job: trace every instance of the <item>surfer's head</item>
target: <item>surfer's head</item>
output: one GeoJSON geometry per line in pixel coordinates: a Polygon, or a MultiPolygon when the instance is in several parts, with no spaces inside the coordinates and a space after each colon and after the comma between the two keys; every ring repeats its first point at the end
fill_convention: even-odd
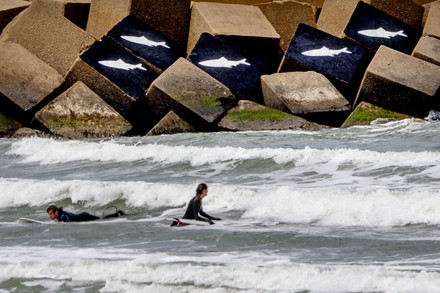
{"type": "Polygon", "coordinates": [[[197,199],[201,200],[202,199],[206,196],[208,192],[208,188],[207,184],[203,183],[201,183],[197,186],[196,191],[196,195],[197,199]]]}
{"type": "Polygon", "coordinates": [[[58,210],[57,206],[53,205],[49,205],[47,209],[47,213],[52,221],[53,220],[54,220],[58,218],[58,210]]]}

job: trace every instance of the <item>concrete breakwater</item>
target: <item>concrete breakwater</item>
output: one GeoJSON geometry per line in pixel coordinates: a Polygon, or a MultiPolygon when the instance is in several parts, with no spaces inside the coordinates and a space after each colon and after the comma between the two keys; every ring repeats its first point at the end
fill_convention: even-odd
{"type": "Polygon", "coordinates": [[[69,138],[169,134],[182,132],[305,129],[312,130],[327,127],[345,127],[369,123],[378,118],[399,119],[410,117],[424,118],[432,111],[440,111],[440,0],[286,0],[282,1],[252,0],[194,1],[176,0],[3,0],[0,5],[0,136],[7,137],[41,133],[69,138]]]}

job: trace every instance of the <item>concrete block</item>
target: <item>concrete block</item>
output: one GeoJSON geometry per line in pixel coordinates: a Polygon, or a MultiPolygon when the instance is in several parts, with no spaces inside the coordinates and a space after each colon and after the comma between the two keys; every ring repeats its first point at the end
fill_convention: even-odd
{"type": "Polygon", "coordinates": [[[137,112],[140,108],[138,104],[153,81],[157,76],[156,72],[149,68],[145,63],[112,39],[106,36],[96,42],[86,51],[77,60],[72,68],[66,76],[66,83],[71,86],[77,81],[81,81],[102,98],[132,124],[135,128],[143,123],[143,114],[137,112]]]}
{"type": "Polygon", "coordinates": [[[429,36],[433,37],[438,38],[440,39],[440,1],[437,1],[430,4],[429,12],[428,13],[423,31],[423,36],[429,36]]]}
{"type": "Polygon", "coordinates": [[[376,106],[366,102],[361,102],[352,112],[346,120],[342,125],[341,128],[345,128],[353,126],[369,125],[375,122],[387,122],[400,120],[404,119],[411,118],[410,116],[403,114],[387,110],[381,107],[376,106]]]}
{"type": "Polygon", "coordinates": [[[91,6],[89,20],[87,27],[87,31],[98,39],[105,35],[109,30],[127,16],[132,15],[137,17],[154,29],[160,32],[183,48],[186,48],[191,9],[191,0],[93,0],[91,6]]]}
{"type": "Polygon", "coordinates": [[[219,37],[231,43],[241,47],[255,54],[258,54],[271,60],[277,58],[280,38],[280,36],[275,30],[269,21],[258,7],[248,5],[228,4],[201,2],[197,2],[192,5],[190,28],[188,40],[187,53],[191,52],[198,41],[202,33],[206,32],[219,37]]]}
{"type": "MultiPolygon", "coordinates": [[[[344,31],[354,12],[360,0],[333,0],[324,2],[317,24],[317,28],[339,37],[345,37],[344,31]]],[[[420,5],[411,0],[366,0],[362,3],[368,4],[382,11],[389,16],[399,20],[407,25],[411,26],[418,30],[421,26],[424,12],[424,8],[420,5]]],[[[375,16],[370,18],[369,22],[375,22],[375,16]]]]}
{"type": "Polygon", "coordinates": [[[317,22],[319,9],[315,6],[308,4],[295,1],[273,1],[275,2],[260,4],[258,6],[280,36],[280,46],[283,52],[287,51],[288,46],[297,28],[298,24],[303,23],[315,27],[317,22]]]}
{"type": "Polygon", "coordinates": [[[272,2],[272,0],[192,0],[192,2],[210,2],[214,3],[233,4],[237,4],[252,5],[256,5],[256,4],[272,2]]]}
{"type": "Polygon", "coordinates": [[[61,136],[71,138],[121,136],[131,129],[131,125],[117,112],[100,98],[98,95],[81,82],[77,82],[71,87],[48,104],[34,115],[35,117],[52,132],[61,136]]]}
{"type": "Polygon", "coordinates": [[[57,70],[60,74],[64,76],[82,51],[92,44],[96,40],[62,15],[62,4],[46,0],[34,0],[29,8],[24,11],[7,26],[0,37],[0,41],[8,41],[20,44],[46,63],[57,70]]]}
{"type": "Polygon", "coordinates": [[[241,100],[236,107],[229,110],[219,123],[219,127],[229,130],[236,131],[248,131],[271,130],[280,130],[299,129],[303,128],[307,125],[307,121],[305,119],[268,107],[259,104],[252,101],[245,100],[241,100]]]}
{"type": "Polygon", "coordinates": [[[167,134],[186,133],[197,132],[196,128],[192,127],[192,126],[173,111],[171,111],[165,115],[146,135],[158,135],[167,134]]]}
{"type": "Polygon", "coordinates": [[[8,137],[12,135],[17,130],[22,127],[22,124],[16,119],[7,113],[5,112],[0,111],[0,137],[8,137]]]}
{"type": "Polygon", "coordinates": [[[308,72],[297,72],[277,73],[270,75],[262,75],[261,80],[264,99],[267,106],[283,111],[287,110],[294,114],[299,114],[323,112],[346,111],[350,110],[350,106],[348,101],[344,97],[330,82],[325,76],[316,72],[310,71],[308,72]]]}
{"type": "Polygon", "coordinates": [[[140,58],[151,68],[159,74],[171,65],[180,57],[185,57],[185,52],[177,44],[170,40],[161,33],[155,30],[136,17],[132,16],[128,16],[110,30],[107,35],[112,38],[140,58]]]}
{"type": "Polygon", "coordinates": [[[412,54],[412,56],[413,56],[418,58],[440,66],[440,39],[432,38],[434,37],[425,36],[420,39],[417,45],[412,54]]]}
{"type": "Polygon", "coordinates": [[[5,26],[15,17],[22,11],[29,7],[31,3],[27,1],[19,0],[4,0],[0,1],[0,34],[5,26]]]}
{"type": "Polygon", "coordinates": [[[413,27],[397,19],[392,17],[371,5],[367,4],[363,2],[359,2],[354,11],[351,18],[344,31],[346,37],[361,44],[373,54],[382,44],[396,50],[410,54],[417,43],[420,36],[419,31],[413,27]]]}
{"type": "Polygon", "coordinates": [[[356,92],[366,66],[366,56],[365,51],[362,47],[344,39],[341,39],[312,27],[300,23],[280,66],[279,72],[304,71],[315,71],[325,75],[346,98],[352,103],[356,92]]]}
{"type": "Polygon", "coordinates": [[[368,67],[356,100],[356,104],[365,101],[389,110],[421,118],[425,117],[431,109],[439,104],[440,71],[440,67],[430,63],[408,55],[384,46],[381,46],[368,67]]]}
{"type": "Polygon", "coordinates": [[[22,46],[11,42],[0,43],[0,92],[24,111],[30,110],[56,89],[61,86],[64,80],[58,72],[22,46]]]}
{"type": "Polygon", "coordinates": [[[261,97],[260,84],[260,76],[266,73],[267,61],[256,55],[250,53],[219,38],[207,33],[203,33],[190,55],[188,56],[188,60],[227,86],[238,98],[245,99],[257,100],[261,97]]]}
{"type": "Polygon", "coordinates": [[[208,129],[216,127],[216,120],[220,117],[230,108],[234,105],[235,99],[232,93],[227,87],[187,60],[180,58],[171,66],[160,75],[152,84],[146,95],[148,107],[154,116],[157,122],[159,120],[170,111],[173,111],[193,127],[198,129],[203,128],[208,129]]]}

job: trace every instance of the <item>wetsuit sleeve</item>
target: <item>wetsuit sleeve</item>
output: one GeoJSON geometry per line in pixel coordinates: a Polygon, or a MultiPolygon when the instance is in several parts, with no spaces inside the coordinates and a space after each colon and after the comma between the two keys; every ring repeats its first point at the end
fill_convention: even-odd
{"type": "Polygon", "coordinates": [[[68,215],[64,213],[60,216],[59,220],[63,222],[69,222],[70,220],[68,215]]]}
{"type": "Polygon", "coordinates": [[[211,220],[215,220],[215,218],[206,213],[201,209],[199,213],[200,213],[200,215],[206,218],[211,220]]]}
{"type": "Polygon", "coordinates": [[[195,219],[198,220],[202,221],[206,221],[208,220],[199,216],[199,211],[202,216],[203,210],[202,212],[201,201],[196,200],[198,201],[194,201],[193,208],[193,214],[195,215],[195,219]]]}

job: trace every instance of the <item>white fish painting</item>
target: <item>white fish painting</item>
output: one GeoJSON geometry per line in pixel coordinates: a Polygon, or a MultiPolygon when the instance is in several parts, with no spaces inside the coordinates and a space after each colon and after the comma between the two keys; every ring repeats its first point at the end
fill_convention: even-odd
{"type": "Polygon", "coordinates": [[[153,41],[149,39],[144,36],[140,37],[132,36],[121,36],[121,38],[133,43],[139,44],[151,47],[154,47],[161,46],[169,49],[170,48],[166,43],[165,41],[159,42],[153,41]]]}
{"type": "Polygon", "coordinates": [[[322,57],[326,56],[333,57],[338,55],[342,53],[350,54],[353,53],[349,51],[346,47],[339,49],[329,49],[328,47],[324,46],[319,49],[314,49],[302,52],[301,54],[306,56],[317,57],[322,57]]]}
{"type": "Polygon", "coordinates": [[[228,59],[224,57],[220,57],[222,58],[208,60],[200,62],[198,63],[201,65],[208,67],[218,67],[231,68],[237,66],[241,64],[242,65],[250,66],[251,64],[247,62],[245,58],[237,61],[228,60],[228,59]]]}
{"type": "Polygon", "coordinates": [[[117,59],[119,60],[110,60],[98,61],[99,64],[109,67],[119,69],[130,71],[129,70],[139,69],[144,71],[148,70],[147,69],[143,67],[141,63],[137,64],[131,64],[127,63],[121,59],[117,59]]]}
{"type": "Polygon", "coordinates": [[[358,34],[364,35],[369,37],[378,38],[383,38],[388,39],[393,38],[397,36],[408,37],[405,33],[404,35],[404,31],[402,30],[396,32],[388,31],[382,28],[383,27],[378,27],[380,28],[374,29],[364,30],[358,31],[358,34]]]}

